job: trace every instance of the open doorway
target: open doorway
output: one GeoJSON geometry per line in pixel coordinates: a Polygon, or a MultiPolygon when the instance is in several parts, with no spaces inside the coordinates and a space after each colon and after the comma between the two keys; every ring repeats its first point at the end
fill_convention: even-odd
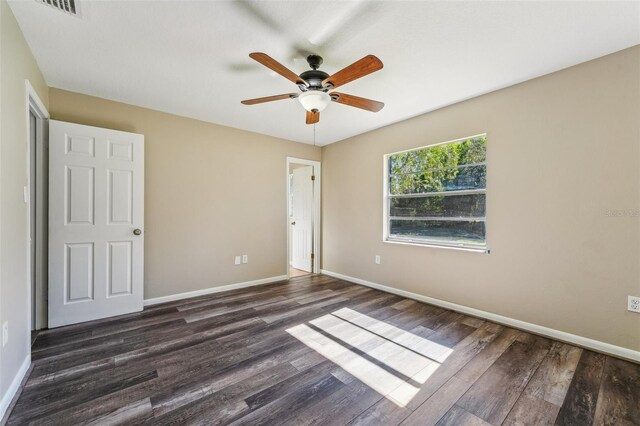
{"type": "Polygon", "coordinates": [[[47,327],[47,286],[48,264],[48,124],[49,114],[33,88],[27,80],[26,84],[27,104],[27,144],[28,182],[25,188],[25,201],[28,205],[29,227],[30,309],[30,319],[32,335],[32,344],[37,335],[37,331],[47,327]]]}
{"type": "Polygon", "coordinates": [[[293,158],[287,158],[287,254],[287,273],[290,278],[319,272],[319,266],[320,198],[320,162],[293,158]]]}

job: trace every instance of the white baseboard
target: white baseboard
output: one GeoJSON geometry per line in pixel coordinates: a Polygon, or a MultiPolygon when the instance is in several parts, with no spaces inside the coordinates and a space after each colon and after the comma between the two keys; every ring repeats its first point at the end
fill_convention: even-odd
{"type": "Polygon", "coordinates": [[[31,356],[32,355],[28,354],[17,372],[6,393],[2,397],[0,401],[0,421],[5,415],[7,410],[16,394],[19,390],[23,380],[30,367],[31,363],[31,356]]]}
{"type": "Polygon", "coordinates": [[[555,339],[561,341],[617,357],[640,363],[640,352],[584,337],[511,318],[465,306],[395,288],[353,277],[322,269],[320,273],[329,276],[369,287],[419,301],[473,316],[483,318],[498,323],[555,339]]]}
{"type": "Polygon", "coordinates": [[[199,290],[171,295],[148,299],[144,299],[144,306],[148,306],[173,301],[200,296],[210,294],[260,285],[272,283],[285,280],[288,278],[287,274],[273,277],[250,281],[220,286],[199,290]]]}

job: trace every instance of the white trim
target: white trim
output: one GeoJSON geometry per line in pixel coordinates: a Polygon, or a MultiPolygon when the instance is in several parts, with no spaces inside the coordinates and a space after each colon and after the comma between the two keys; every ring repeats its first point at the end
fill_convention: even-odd
{"type": "Polygon", "coordinates": [[[316,274],[320,273],[321,255],[320,245],[321,207],[321,161],[310,160],[292,157],[286,157],[286,191],[287,195],[286,206],[286,227],[287,231],[286,236],[287,240],[286,271],[286,277],[289,278],[290,260],[290,219],[289,215],[290,209],[290,195],[289,172],[290,164],[301,164],[313,166],[313,175],[315,176],[313,190],[313,249],[314,259],[312,273],[316,274]]]}
{"type": "MultiPolygon", "coordinates": [[[[26,136],[27,154],[26,159],[28,196],[27,211],[27,218],[29,226],[27,228],[27,240],[29,243],[27,246],[27,270],[29,279],[28,292],[28,316],[29,332],[33,329],[31,305],[34,297],[41,296],[41,300],[36,300],[36,321],[35,328],[41,328],[46,326],[46,320],[42,314],[42,308],[40,305],[46,298],[44,295],[44,289],[40,288],[41,294],[37,295],[33,295],[31,291],[33,287],[31,269],[32,265],[31,252],[31,225],[32,221],[31,212],[31,204],[38,195],[31,193],[31,169],[37,165],[31,163],[31,137],[30,112],[32,111],[37,118],[43,121],[40,136],[44,138],[45,136],[42,130],[48,128],[46,121],[50,118],[49,112],[28,79],[25,79],[26,111],[26,136]]],[[[36,274],[48,265],[38,264],[34,266],[36,269],[36,274]]],[[[43,138],[42,142],[47,143],[43,138]]]]}
{"type": "Polygon", "coordinates": [[[289,279],[286,274],[278,276],[250,281],[214,287],[209,288],[159,297],[144,300],[144,306],[149,306],[174,301],[210,294],[245,288],[254,286],[268,284],[289,279]]]}
{"type": "Polygon", "coordinates": [[[382,156],[383,166],[383,176],[382,195],[383,207],[382,205],[383,214],[383,218],[382,241],[387,243],[389,232],[389,222],[388,217],[390,213],[390,204],[388,196],[389,192],[389,163],[388,159],[391,154],[387,154],[382,156]]]}
{"type": "Polygon", "coordinates": [[[572,344],[606,354],[636,362],[640,362],[640,351],[636,351],[622,347],[538,325],[469,307],[399,289],[330,271],[322,269],[321,273],[329,276],[369,287],[389,293],[416,300],[473,316],[486,319],[501,324],[572,344]]]}
{"type": "Polygon", "coordinates": [[[37,109],[37,113],[42,117],[40,118],[49,119],[50,117],[49,113],[44,104],[33,87],[29,81],[25,79],[27,106],[33,106],[37,109]]]}
{"type": "MultiPolygon", "coordinates": [[[[437,192],[420,193],[410,194],[387,194],[387,197],[392,198],[426,198],[430,197],[451,196],[469,195],[480,194],[486,194],[486,188],[481,189],[463,190],[457,190],[437,192]]],[[[388,174],[388,168],[387,170],[387,176],[388,174]]]]}
{"type": "Polygon", "coordinates": [[[473,248],[470,246],[460,246],[441,244],[421,242],[414,242],[410,240],[392,239],[388,239],[382,242],[384,243],[413,246],[428,247],[449,249],[461,251],[490,254],[490,249],[485,247],[473,248]]]}
{"type": "Polygon", "coordinates": [[[31,357],[30,352],[25,358],[23,362],[6,392],[0,401],[0,419],[3,418],[12,402],[13,399],[20,389],[22,382],[30,368],[31,364],[31,357]]]}
{"type": "Polygon", "coordinates": [[[479,138],[477,137],[487,136],[487,132],[483,132],[475,135],[463,137],[442,142],[433,143],[422,146],[416,147],[385,154],[385,156],[389,156],[403,153],[421,149],[426,148],[457,142],[460,142],[468,139],[479,138]]]}
{"type": "Polygon", "coordinates": [[[391,220],[410,221],[440,221],[444,222],[448,221],[463,222],[485,222],[487,218],[483,217],[449,217],[427,216],[391,216],[387,217],[391,220]]]}

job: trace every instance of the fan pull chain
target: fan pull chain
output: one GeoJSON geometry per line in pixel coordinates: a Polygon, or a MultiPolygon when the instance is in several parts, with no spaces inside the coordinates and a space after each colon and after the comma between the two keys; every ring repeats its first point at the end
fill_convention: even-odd
{"type": "Polygon", "coordinates": [[[316,144],[316,123],[314,123],[313,126],[313,145],[315,148],[316,144]]]}

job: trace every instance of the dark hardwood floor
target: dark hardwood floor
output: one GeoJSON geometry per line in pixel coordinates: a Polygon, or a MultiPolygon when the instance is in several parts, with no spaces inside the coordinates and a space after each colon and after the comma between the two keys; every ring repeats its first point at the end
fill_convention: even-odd
{"type": "Polygon", "coordinates": [[[140,313],[40,332],[33,345],[33,369],[8,419],[8,424],[197,424],[446,425],[640,425],[640,365],[635,364],[461,314],[327,277],[310,275],[279,283],[156,305],[140,313]]]}

